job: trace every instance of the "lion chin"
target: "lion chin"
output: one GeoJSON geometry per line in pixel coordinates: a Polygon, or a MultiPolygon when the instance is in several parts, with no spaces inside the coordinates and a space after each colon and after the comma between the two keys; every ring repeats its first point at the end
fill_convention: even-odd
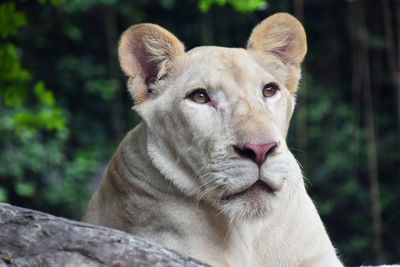
{"type": "Polygon", "coordinates": [[[238,219],[253,219],[262,218],[268,216],[268,214],[272,212],[270,202],[273,201],[276,194],[276,191],[267,184],[261,180],[257,180],[254,184],[244,190],[240,192],[234,193],[221,198],[221,210],[225,213],[231,218],[238,219]]]}
{"type": "Polygon", "coordinates": [[[295,105],[297,87],[301,74],[301,64],[307,52],[306,34],[300,22],[289,14],[279,13],[265,19],[252,30],[246,49],[205,46],[186,51],[183,44],[168,30],[153,24],[140,24],[130,27],[122,34],[118,49],[120,65],[127,77],[128,89],[135,103],[134,108],[143,121],[128,133],[109,162],[99,186],[88,204],[82,221],[122,230],[160,244],[200,260],[213,266],[252,267],[263,266],[342,266],[315,208],[305,189],[300,167],[286,145],[286,136],[295,105]]]}

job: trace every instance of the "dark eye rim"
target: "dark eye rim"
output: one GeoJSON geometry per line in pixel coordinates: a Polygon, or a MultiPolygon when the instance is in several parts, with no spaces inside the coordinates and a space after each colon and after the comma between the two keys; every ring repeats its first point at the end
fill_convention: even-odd
{"type": "Polygon", "coordinates": [[[189,92],[185,97],[187,99],[189,99],[194,102],[200,104],[206,104],[212,101],[207,90],[203,88],[196,88],[189,92]],[[194,97],[196,93],[204,93],[206,97],[206,101],[203,103],[196,102],[194,99],[194,97]]]}
{"type": "Polygon", "coordinates": [[[267,83],[262,89],[263,96],[266,98],[272,97],[272,96],[276,95],[277,91],[281,90],[280,89],[279,85],[278,84],[274,82],[269,82],[271,83],[267,83]],[[269,86],[272,86],[274,88],[274,92],[273,95],[269,96],[265,96],[264,93],[264,89],[269,86]]]}

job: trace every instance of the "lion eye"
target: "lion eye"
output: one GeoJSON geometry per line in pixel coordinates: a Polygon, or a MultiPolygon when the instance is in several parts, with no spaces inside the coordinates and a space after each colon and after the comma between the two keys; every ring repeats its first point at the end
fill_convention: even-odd
{"type": "Polygon", "coordinates": [[[206,90],[204,89],[199,89],[195,90],[188,95],[188,99],[189,98],[193,101],[200,104],[204,104],[210,102],[210,98],[206,90]]]}
{"type": "Polygon", "coordinates": [[[279,89],[278,85],[274,83],[270,83],[266,85],[263,88],[262,92],[264,97],[270,97],[274,96],[279,89]]]}

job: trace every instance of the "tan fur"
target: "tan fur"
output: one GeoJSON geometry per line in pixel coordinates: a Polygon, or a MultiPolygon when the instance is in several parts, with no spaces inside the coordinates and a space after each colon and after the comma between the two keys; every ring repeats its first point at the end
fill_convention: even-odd
{"type": "MultiPolygon", "coordinates": [[[[306,35],[304,29],[298,20],[293,17],[289,17],[284,13],[279,13],[270,17],[255,27],[248,42],[248,49],[265,52],[270,56],[274,56],[281,60],[287,67],[288,76],[286,79],[286,86],[293,94],[297,89],[297,84],[300,78],[300,63],[302,62],[307,51],[306,35]]],[[[264,60],[264,62],[271,62],[271,60],[264,60]]]]}
{"type": "Polygon", "coordinates": [[[127,134],[109,163],[99,187],[88,204],[83,221],[119,229],[166,246],[215,266],[247,267],[282,266],[343,266],[338,258],[315,208],[305,189],[299,165],[287,147],[285,139],[295,103],[295,94],[300,73],[300,65],[306,53],[306,40],[303,26],[289,14],[278,14],[266,19],[254,29],[250,37],[248,49],[213,47],[198,47],[185,53],[183,46],[173,35],[156,25],[144,24],[131,27],[121,37],[119,52],[121,66],[128,77],[128,87],[136,103],[135,108],[144,121],[127,134]],[[276,141],[277,146],[260,166],[234,149],[249,144],[264,144],[276,141]],[[207,91],[211,101],[205,104],[195,103],[188,95],[200,88],[207,91]],[[262,93],[264,86],[270,83],[278,84],[279,89],[273,97],[265,98],[262,93]]]}

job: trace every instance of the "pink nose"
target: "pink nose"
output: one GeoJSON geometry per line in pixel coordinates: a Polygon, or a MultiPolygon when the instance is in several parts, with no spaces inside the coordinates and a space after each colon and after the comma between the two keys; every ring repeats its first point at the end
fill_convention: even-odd
{"type": "Polygon", "coordinates": [[[267,155],[271,150],[277,146],[277,142],[270,142],[272,143],[262,144],[245,144],[241,150],[240,148],[240,154],[243,156],[252,159],[259,167],[266,159],[267,155]]]}

